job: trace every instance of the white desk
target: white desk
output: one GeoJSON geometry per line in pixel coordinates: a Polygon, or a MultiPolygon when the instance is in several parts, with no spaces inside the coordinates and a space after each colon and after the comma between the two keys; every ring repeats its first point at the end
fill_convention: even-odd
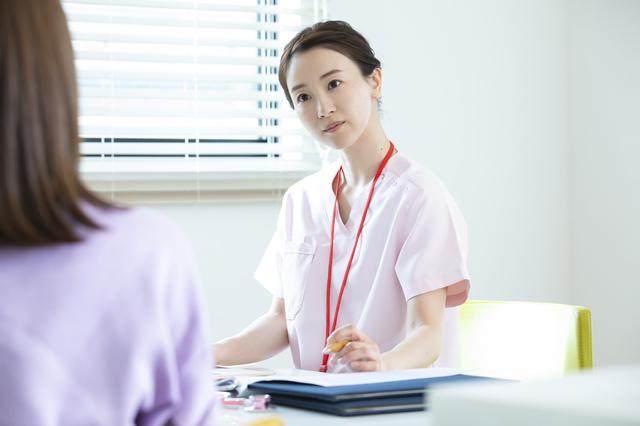
{"type": "MultiPolygon", "coordinates": [[[[428,415],[427,411],[410,412],[344,417],[308,410],[298,409],[279,405],[275,410],[264,414],[249,412],[236,408],[223,408],[220,426],[245,425],[264,417],[276,415],[282,419],[286,426],[365,426],[394,426],[398,425],[407,426],[429,426],[428,415]]],[[[302,372],[290,369],[276,369],[277,374],[288,376],[300,374],[312,374],[315,372],[302,372]]],[[[245,384],[262,379],[262,377],[238,377],[239,381],[245,384]]]]}
{"type": "MultiPolygon", "coordinates": [[[[417,426],[463,425],[472,424],[476,426],[588,426],[621,426],[640,425],[640,365],[600,368],[592,372],[569,375],[559,380],[526,383],[476,384],[461,386],[444,386],[431,389],[429,395],[430,411],[343,417],[287,407],[278,407],[270,414],[279,416],[287,426],[385,426],[390,425],[417,426]]],[[[264,415],[244,412],[240,410],[224,409],[221,426],[249,424],[264,415]]]]}
{"type": "Polygon", "coordinates": [[[433,389],[430,394],[430,421],[433,426],[445,425],[504,426],[621,426],[640,425],[640,365],[633,366],[604,367],[580,373],[575,373],[558,380],[513,384],[478,384],[474,387],[433,389]]]}
{"type": "MultiPolygon", "coordinates": [[[[278,407],[269,414],[279,416],[284,422],[285,426],[382,426],[430,426],[428,411],[388,414],[382,414],[348,417],[341,417],[317,412],[286,407],[278,407]]],[[[246,424],[265,416],[261,414],[249,413],[236,409],[228,409],[223,409],[221,426],[246,424]]]]}

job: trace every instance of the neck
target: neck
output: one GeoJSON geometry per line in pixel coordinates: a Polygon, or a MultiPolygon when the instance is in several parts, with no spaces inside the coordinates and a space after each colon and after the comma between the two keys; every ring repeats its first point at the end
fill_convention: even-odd
{"type": "Polygon", "coordinates": [[[372,180],[376,173],[378,168],[388,151],[390,143],[381,127],[376,135],[363,135],[363,139],[346,149],[340,151],[340,157],[345,179],[345,184],[355,188],[366,184],[372,180]]]}

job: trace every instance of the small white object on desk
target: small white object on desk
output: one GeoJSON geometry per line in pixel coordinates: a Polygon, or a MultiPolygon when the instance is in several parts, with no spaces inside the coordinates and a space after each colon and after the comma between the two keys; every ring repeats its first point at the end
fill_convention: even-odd
{"type": "Polygon", "coordinates": [[[569,375],[562,379],[550,381],[509,384],[481,384],[458,389],[454,387],[432,389],[430,393],[430,418],[432,426],[467,424],[475,426],[543,426],[605,426],[640,425],[640,365],[609,367],[569,375]]]}
{"type": "Polygon", "coordinates": [[[277,374],[277,371],[267,368],[257,366],[247,365],[240,366],[217,366],[211,371],[215,379],[219,380],[228,378],[232,377],[245,376],[268,376],[277,374]]]}

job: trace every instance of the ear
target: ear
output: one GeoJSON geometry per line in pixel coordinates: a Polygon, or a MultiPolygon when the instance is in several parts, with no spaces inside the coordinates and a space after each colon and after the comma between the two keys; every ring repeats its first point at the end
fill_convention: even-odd
{"type": "Polygon", "coordinates": [[[369,80],[372,88],[372,99],[376,99],[380,98],[381,94],[381,82],[382,84],[381,70],[377,67],[371,75],[369,80]]]}

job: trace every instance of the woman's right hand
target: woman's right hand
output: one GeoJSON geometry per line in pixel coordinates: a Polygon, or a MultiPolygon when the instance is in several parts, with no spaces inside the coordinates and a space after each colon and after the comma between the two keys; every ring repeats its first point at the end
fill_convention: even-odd
{"type": "Polygon", "coordinates": [[[350,371],[382,371],[387,369],[387,368],[382,358],[377,344],[369,339],[370,338],[353,325],[349,324],[342,327],[334,331],[327,340],[327,346],[333,343],[343,340],[351,341],[339,351],[332,354],[329,359],[329,365],[345,364],[350,371]]]}
{"type": "Polygon", "coordinates": [[[221,361],[223,359],[221,355],[221,342],[219,342],[211,345],[212,355],[213,366],[219,365],[223,365],[221,361]]]}
{"type": "Polygon", "coordinates": [[[212,355],[216,365],[236,365],[252,363],[267,359],[281,352],[288,347],[288,335],[285,314],[284,300],[273,296],[272,304],[269,311],[257,319],[237,335],[222,340],[212,345],[212,355]]]}

